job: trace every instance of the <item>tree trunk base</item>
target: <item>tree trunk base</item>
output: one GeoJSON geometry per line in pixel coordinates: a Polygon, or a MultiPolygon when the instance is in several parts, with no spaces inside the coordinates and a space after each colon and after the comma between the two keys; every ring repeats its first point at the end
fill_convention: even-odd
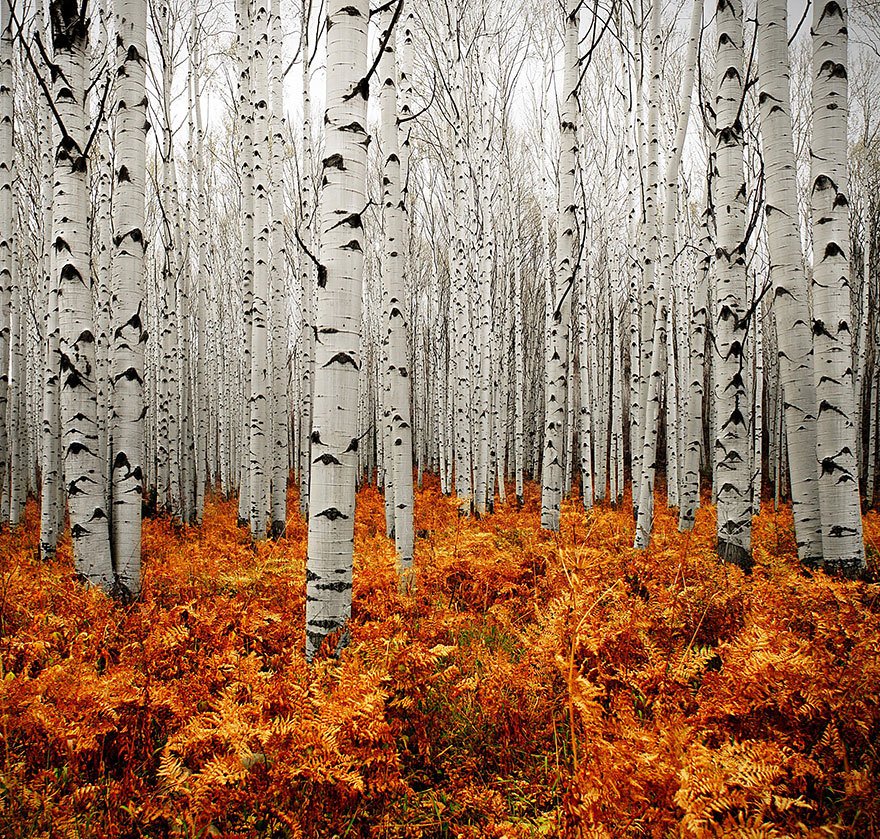
{"type": "Polygon", "coordinates": [[[857,557],[850,560],[841,560],[837,562],[824,562],[822,566],[827,574],[835,576],[840,576],[852,580],[861,579],[867,582],[871,582],[867,566],[864,561],[860,561],[857,557]]]}
{"type": "Polygon", "coordinates": [[[754,563],[751,554],[739,545],[718,540],[717,551],[720,557],[723,562],[736,565],[742,569],[746,574],[751,573],[754,563]]]}

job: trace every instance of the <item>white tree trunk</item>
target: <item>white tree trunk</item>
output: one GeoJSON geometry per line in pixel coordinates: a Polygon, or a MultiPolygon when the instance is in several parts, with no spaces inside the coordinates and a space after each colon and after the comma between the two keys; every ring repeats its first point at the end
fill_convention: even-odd
{"type": "Polygon", "coordinates": [[[555,295],[550,304],[549,347],[545,386],[545,420],[542,471],[541,527],[558,531],[563,486],[564,428],[566,412],[567,354],[573,284],[576,271],[575,258],[576,219],[575,214],[575,176],[577,149],[577,107],[576,90],[579,74],[579,64],[577,51],[579,3],[569,0],[565,6],[562,98],[560,116],[559,189],[558,193],[555,271],[555,295]]]}
{"type": "Polygon", "coordinates": [[[717,297],[715,301],[713,375],[716,424],[714,443],[718,519],[717,523],[718,551],[722,559],[748,569],[751,565],[751,487],[748,450],[751,407],[748,399],[746,342],[748,333],[746,316],[747,294],[745,255],[745,187],[744,182],[742,104],[744,77],[742,11],[742,0],[718,0],[716,16],[718,47],[715,76],[716,88],[716,170],[714,204],[717,222],[716,252],[717,266],[717,297]]]}
{"type": "Polygon", "coordinates": [[[394,44],[394,32],[389,33],[387,28],[395,25],[395,14],[389,10],[384,17],[381,37],[387,42],[379,63],[381,126],[380,142],[383,158],[383,206],[385,233],[382,267],[383,297],[385,308],[385,355],[387,367],[385,371],[386,410],[390,421],[386,462],[393,476],[393,504],[394,534],[402,585],[409,587],[413,555],[413,480],[410,375],[407,345],[408,326],[407,321],[405,262],[406,244],[406,222],[402,191],[397,106],[397,73],[394,44]]]}
{"type": "MultiPolygon", "coordinates": [[[[642,411],[644,435],[641,460],[641,471],[638,500],[636,506],[638,514],[634,546],[638,549],[647,549],[653,524],[654,488],[661,403],[663,399],[662,380],[667,364],[667,330],[668,308],[673,271],[675,222],[678,203],[678,177],[691,108],[697,48],[702,17],[702,0],[693,3],[689,34],[688,47],[681,87],[677,127],[671,155],[667,164],[665,204],[660,229],[661,242],[659,248],[655,245],[650,248],[645,277],[655,275],[654,264],[659,252],[660,263],[654,310],[655,315],[650,358],[650,372],[643,388],[647,385],[646,398],[642,411]]],[[[667,437],[670,432],[670,406],[667,398],[667,437]]],[[[667,479],[670,470],[667,462],[667,479]]]]}
{"type": "Polygon", "coordinates": [[[309,503],[309,487],[311,471],[310,446],[312,427],[312,414],[315,342],[314,299],[315,271],[310,253],[313,248],[312,227],[314,212],[314,200],[312,186],[313,167],[310,80],[309,32],[311,0],[303,0],[300,49],[302,60],[302,98],[303,106],[302,143],[302,169],[300,183],[300,226],[299,235],[304,249],[309,251],[300,261],[300,279],[302,291],[302,324],[300,344],[300,360],[301,392],[299,420],[300,434],[300,511],[304,517],[308,517],[309,503]]]}
{"type": "MultiPolygon", "coordinates": [[[[64,504],[61,450],[61,438],[59,344],[59,309],[58,280],[52,245],[52,199],[53,191],[52,138],[51,115],[48,103],[40,96],[41,201],[43,220],[43,237],[42,270],[45,276],[46,296],[43,387],[40,550],[43,560],[54,558],[64,519],[64,504]]],[[[44,33],[42,10],[38,7],[34,26],[43,37],[44,33]]]]}
{"type": "Polygon", "coordinates": [[[113,388],[111,437],[112,445],[111,497],[112,501],[111,538],[117,586],[124,597],[137,597],[141,584],[141,515],[143,491],[143,410],[144,346],[147,336],[144,321],[144,237],[146,161],[146,9],[140,0],[116,0],[116,39],[115,180],[112,223],[113,237],[111,288],[113,343],[111,362],[113,388]]]}
{"type": "Polygon", "coordinates": [[[64,474],[67,488],[74,558],[77,572],[89,582],[110,589],[113,583],[106,497],[104,493],[104,466],[99,457],[95,362],[95,330],[89,266],[87,211],[88,205],[87,160],[83,155],[87,138],[85,109],[87,48],[87,31],[80,19],[78,9],[65,7],[67,14],[58,14],[53,20],[54,71],[53,98],[55,107],[65,127],[63,135],[57,127],[54,175],[53,236],[60,302],[59,321],[59,344],[61,379],[61,421],[63,434],[64,474]]]}
{"type": "Polygon", "coordinates": [[[287,516],[287,487],[289,472],[288,430],[290,425],[290,403],[288,390],[287,301],[286,269],[287,259],[284,234],[284,195],[283,172],[285,145],[283,111],[284,107],[282,53],[282,29],[280,13],[280,0],[272,0],[269,40],[270,75],[270,102],[272,135],[270,179],[271,187],[271,265],[270,273],[272,378],[272,429],[270,459],[271,463],[271,533],[276,538],[284,533],[287,516]]]}
{"type": "MultiPolygon", "coordinates": [[[[692,529],[700,502],[700,469],[703,451],[705,377],[706,373],[706,336],[708,312],[708,288],[713,267],[712,249],[714,228],[711,206],[708,206],[702,220],[701,229],[702,233],[699,247],[700,257],[694,283],[693,299],[690,308],[691,332],[689,350],[687,382],[687,412],[684,445],[681,488],[679,502],[679,530],[684,531],[692,529]]],[[[709,169],[711,190],[711,175],[715,161],[710,160],[709,169]]],[[[707,201],[713,200],[710,193],[707,201]]]]}
{"type": "Polygon", "coordinates": [[[209,409],[213,394],[208,383],[214,380],[209,376],[206,341],[207,343],[208,291],[209,282],[208,265],[207,200],[205,183],[207,164],[204,152],[204,134],[202,96],[202,53],[201,34],[195,14],[193,20],[193,41],[191,61],[192,107],[194,114],[195,146],[194,150],[195,170],[195,186],[196,222],[194,236],[196,243],[196,281],[197,308],[195,321],[196,361],[194,373],[195,396],[194,400],[195,508],[195,520],[200,523],[203,517],[206,488],[209,478],[208,459],[211,448],[208,438],[209,430],[209,409]]]}
{"type": "Polygon", "coordinates": [[[253,509],[251,494],[252,484],[251,432],[252,427],[253,329],[254,287],[255,275],[254,235],[256,228],[254,214],[254,108],[252,71],[253,57],[252,0],[236,0],[236,43],[239,72],[238,91],[239,107],[241,174],[241,205],[242,303],[244,314],[244,332],[243,359],[244,368],[243,409],[241,436],[243,443],[239,467],[240,475],[238,517],[241,523],[251,521],[253,509]]]}
{"type": "Polygon", "coordinates": [[[15,208],[13,195],[15,168],[15,153],[13,135],[13,24],[8,6],[4,4],[0,16],[0,497],[5,495],[8,502],[10,487],[7,481],[9,436],[7,425],[12,290],[16,268],[16,258],[14,232],[15,226],[15,208]]]}
{"type": "Polygon", "coordinates": [[[593,398],[591,385],[589,319],[587,284],[587,275],[584,271],[578,282],[578,335],[579,415],[580,465],[582,501],[585,509],[591,509],[594,502],[593,457],[593,433],[592,410],[593,398]]]}
{"type": "Polygon", "coordinates": [[[814,377],[818,403],[817,424],[817,445],[824,567],[853,577],[865,568],[858,479],[857,446],[854,418],[850,292],[848,171],[846,158],[848,101],[847,54],[847,0],[818,0],[813,7],[813,102],[812,167],[813,295],[814,377]]]}
{"type": "Polygon", "coordinates": [[[369,9],[368,0],[332,0],[328,5],[327,82],[321,215],[323,272],[318,281],[312,455],[307,566],[306,657],[312,660],[328,634],[344,629],[351,612],[354,513],[358,439],[357,428],[358,380],[361,363],[361,303],[364,259],[362,214],[365,206],[367,142],[366,115],[368,87],[364,79],[367,66],[367,28],[369,9]]]}

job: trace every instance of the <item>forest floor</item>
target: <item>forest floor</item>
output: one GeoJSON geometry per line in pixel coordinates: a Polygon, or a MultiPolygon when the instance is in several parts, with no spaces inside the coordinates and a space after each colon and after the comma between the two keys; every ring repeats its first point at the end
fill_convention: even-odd
{"type": "MultiPolygon", "coordinates": [[[[754,520],[754,573],[719,564],[712,550],[713,509],[701,509],[693,535],[678,534],[672,514],[659,502],[654,540],[646,554],[633,551],[631,515],[603,505],[586,515],[576,500],[565,504],[559,535],[540,531],[537,488],[529,487],[524,508],[502,507],[481,520],[465,519],[432,482],[418,492],[416,507],[418,590],[413,598],[399,594],[380,493],[368,487],[358,497],[352,642],[338,660],[323,657],[312,669],[303,662],[305,525],[294,515],[286,538],[254,546],[235,520],[235,503],[210,499],[202,528],[179,527],[164,518],[144,522],[144,597],[126,608],[74,581],[68,543],[50,565],[37,560],[38,510],[31,502],[23,528],[0,534],[0,837],[457,837],[880,836],[880,585],[807,575],[797,564],[790,510],[766,511],[754,520]]],[[[865,518],[871,563],[878,564],[880,514],[865,518]]]]}

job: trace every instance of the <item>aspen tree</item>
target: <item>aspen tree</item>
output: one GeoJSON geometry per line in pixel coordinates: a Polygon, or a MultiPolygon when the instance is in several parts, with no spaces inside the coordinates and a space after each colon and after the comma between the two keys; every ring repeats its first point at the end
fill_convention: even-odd
{"type": "Polygon", "coordinates": [[[717,297],[715,301],[713,354],[712,358],[716,427],[714,433],[715,465],[718,517],[717,525],[718,551],[722,559],[747,569],[751,567],[751,500],[748,450],[750,411],[747,386],[746,349],[748,326],[746,318],[745,219],[745,186],[744,182],[742,104],[744,82],[742,0],[719,0],[715,11],[718,47],[715,76],[716,92],[714,109],[717,122],[715,150],[714,207],[716,219],[716,277],[717,297]]]}
{"type": "MultiPolygon", "coordinates": [[[[647,379],[647,391],[642,426],[644,433],[641,461],[640,485],[633,487],[633,492],[638,492],[635,547],[639,549],[647,548],[653,523],[654,486],[662,393],[661,385],[662,377],[668,370],[667,353],[668,332],[667,325],[673,268],[675,221],[678,204],[678,177],[690,114],[695,71],[697,46],[702,18],[702,0],[695,0],[692,7],[684,74],[682,79],[676,132],[665,175],[665,203],[659,233],[659,247],[653,246],[646,265],[646,277],[648,264],[652,265],[650,275],[658,274],[655,308],[655,321],[651,345],[650,370],[647,379]],[[652,267],[659,256],[659,272],[652,267]]],[[[669,424],[671,400],[667,399],[667,438],[678,423],[669,424]]],[[[678,478],[671,474],[667,461],[667,476],[671,481],[678,478]]]]}
{"type": "MultiPolygon", "coordinates": [[[[623,380],[622,341],[623,337],[620,333],[623,320],[621,313],[613,321],[611,340],[612,344],[612,371],[614,386],[612,401],[611,462],[612,466],[611,479],[611,499],[613,503],[619,504],[623,496],[624,488],[624,441],[623,432],[624,424],[623,401],[623,380]]],[[[618,299],[626,299],[621,291],[618,299]]]]}
{"type": "MultiPolygon", "coordinates": [[[[41,96],[39,100],[40,135],[40,174],[43,235],[43,247],[41,259],[46,291],[45,297],[46,313],[44,321],[44,361],[42,381],[43,393],[41,481],[41,507],[40,552],[44,560],[51,559],[55,554],[63,523],[64,505],[61,447],[59,340],[59,312],[58,277],[53,265],[52,231],[52,196],[53,192],[52,135],[51,114],[48,102],[41,96]]],[[[38,6],[35,13],[35,29],[43,38],[45,26],[42,7],[38,6]]]]}
{"type": "Polygon", "coordinates": [[[326,113],[325,118],[325,155],[322,165],[321,237],[323,270],[318,278],[314,394],[308,546],[306,616],[306,658],[312,661],[327,634],[345,629],[351,610],[354,511],[358,440],[357,429],[357,392],[360,367],[361,305],[364,260],[362,215],[365,205],[367,145],[366,109],[369,86],[367,78],[367,28],[369,9],[368,0],[331,0],[328,4],[326,113]]]}
{"type": "Polygon", "coordinates": [[[594,498],[593,479],[592,444],[593,427],[592,418],[593,393],[590,380],[589,321],[588,313],[587,272],[584,272],[578,283],[578,315],[577,319],[578,333],[579,419],[581,491],[583,504],[586,510],[592,508],[594,498]]]}
{"type": "Polygon", "coordinates": [[[513,341],[514,363],[514,454],[515,488],[518,504],[522,506],[524,499],[525,448],[524,425],[525,361],[524,354],[523,329],[523,292],[521,258],[519,245],[520,241],[520,213],[515,213],[513,268],[513,341]]]}
{"type": "Polygon", "coordinates": [[[283,167],[285,146],[283,108],[282,31],[279,0],[272,0],[270,10],[269,54],[270,124],[272,136],[270,173],[271,195],[271,237],[270,296],[272,375],[272,431],[270,457],[271,467],[271,534],[276,538],[284,534],[287,516],[287,485],[289,470],[288,430],[290,413],[288,389],[286,267],[287,254],[284,235],[284,208],[283,167]]]}
{"type": "Polygon", "coordinates": [[[390,420],[389,451],[386,455],[393,475],[393,505],[394,535],[402,579],[406,586],[412,566],[413,548],[413,480],[410,375],[407,347],[407,335],[405,257],[407,245],[405,209],[401,185],[401,168],[399,154],[396,50],[394,46],[394,26],[402,8],[402,0],[384,15],[381,39],[384,44],[378,67],[380,90],[381,130],[380,136],[383,161],[383,206],[385,233],[382,266],[386,365],[385,375],[386,409],[390,420]]]}
{"type": "MultiPolygon", "coordinates": [[[[474,403],[476,414],[476,435],[474,474],[474,504],[477,515],[484,515],[494,496],[490,474],[490,457],[492,372],[495,368],[491,361],[491,281],[494,258],[493,250],[494,232],[490,206],[492,191],[492,151],[491,146],[492,104],[489,98],[485,68],[481,67],[478,73],[481,99],[478,182],[475,186],[478,240],[475,252],[478,260],[477,285],[475,299],[476,351],[476,391],[474,403]]],[[[480,57],[479,64],[485,64],[485,57],[480,57]]]]}
{"type": "Polygon", "coordinates": [[[269,504],[268,491],[267,456],[271,434],[269,406],[268,344],[270,207],[268,174],[269,160],[269,101],[267,66],[268,38],[268,0],[253,0],[253,48],[251,66],[253,125],[253,231],[254,235],[252,299],[250,309],[251,332],[250,361],[248,472],[250,508],[249,515],[251,533],[256,538],[265,538],[269,504]]]}
{"type": "MultiPolygon", "coordinates": [[[[103,118],[95,122],[93,147],[95,151],[90,168],[90,185],[94,190],[96,200],[88,212],[91,280],[95,334],[95,368],[98,440],[98,456],[102,471],[103,492],[109,501],[108,512],[112,518],[112,503],[110,483],[111,461],[110,442],[113,386],[110,365],[112,334],[112,307],[111,272],[113,248],[111,208],[114,176],[112,156],[113,152],[110,119],[103,118]]],[[[86,78],[100,79],[108,65],[104,61],[104,55],[114,55],[112,11],[106,5],[98,3],[91,10],[97,13],[96,42],[90,51],[89,62],[86,66],[86,78]]],[[[86,100],[87,130],[92,130],[88,123],[91,114],[111,110],[110,103],[116,98],[114,74],[111,70],[105,84],[88,85],[86,100]],[[106,98],[107,107],[101,103],[106,98]]]]}
{"type": "Polygon", "coordinates": [[[642,261],[639,318],[639,340],[640,356],[637,370],[638,398],[636,427],[640,430],[633,442],[633,452],[639,452],[633,459],[633,501],[635,517],[639,518],[638,508],[642,495],[643,477],[646,468],[653,467],[654,463],[643,463],[647,415],[651,389],[655,325],[659,317],[656,282],[659,253],[660,222],[658,218],[660,127],[660,96],[662,35],[661,30],[662,17],[660,0],[650,0],[649,24],[650,50],[648,67],[649,77],[647,112],[648,116],[647,129],[642,125],[640,145],[645,144],[643,220],[639,233],[641,243],[642,261]]]}
{"type": "Polygon", "coordinates": [[[313,167],[310,83],[309,32],[311,0],[303,0],[302,11],[300,51],[302,62],[302,99],[303,117],[301,141],[302,155],[302,166],[300,182],[300,221],[299,238],[306,253],[306,258],[300,260],[300,280],[302,291],[300,346],[300,409],[299,414],[300,440],[299,463],[300,485],[300,512],[307,517],[309,508],[309,487],[311,470],[310,449],[312,418],[315,337],[314,324],[314,296],[315,272],[310,254],[313,247],[312,230],[314,203],[312,187],[313,167]]]}
{"type": "Polygon", "coordinates": [[[811,153],[813,261],[812,298],[813,303],[814,377],[817,402],[817,445],[823,557],[826,568],[854,577],[865,568],[859,493],[854,407],[850,294],[848,173],[846,160],[848,100],[847,53],[847,0],[818,0],[813,7],[813,124],[811,153]]]}
{"type": "Polygon", "coordinates": [[[113,240],[111,291],[111,309],[113,326],[112,381],[113,385],[111,498],[112,502],[111,536],[116,582],[124,596],[138,596],[140,589],[141,538],[143,418],[144,345],[147,336],[143,321],[144,292],[143,288],[146,151],[146,9],[138,0],[116,0],[116,39],[115,180],[113,210],[113,240]]]}
{"type": "Polygon", "coordinates": [[[55,125],[56,146],[54,172],[53,219],[53,244],[59,296],[59,341],[64,475],[67,492],[76,571],[89,582],[110,590],[113,580],[103,469],[99,456],[96,371],[92,289],[88,260],[88,161],[84,154],[87,143],[85,101],[88,34],[85,21],[77,4],[62,0],[55,0],[50,7],[53,45],[52,98],[61,125],[55,125]]]}
{"type": "Polygon", "coordinates": [[[180,415],[181,329],[178,276],[181,272],[179,245],[180,240],[177,179],[174,157],[174,131],[172,119],[172,93],[176,44],[174,40],[175,23],[168,2],[162,2],[158,8],[156,41],[161,65],[161,109],[162,131],[160,178],[162,188],[159,196],[161,223],[161,316],[160,321],[161,359],[160,363],[162,379],[159,394],[157,441],[158,470],[157,479],[159,500],[164,509],[178,516],[182,514],[182,501],[180,492],[182,419],[180,415]]]}
{"type": "Polygon", "coordinates": [[[560,114],[559,189],[558,195],[556,249],[554,269],[556,284],[555,294],[551,304],[551,323],[548,336],[549,348],[545,387],[545,422],[542,467],[541,527],[558,531],[563,482],[563,435],[566,410],[567,352],[573,284],[576,271],[575,258],[575,177],[577,146],[577,88],[579,63],[577,52],[579,3],[569,0],[565,6],[562,99],[560,114]]]}
{"type": "Polygon", "coordinates": [[[206,163],[204,149],[204,134],[202,96],[202,35],[197,18],[194,14],[192,25],[192,39],[190,72],[191,78],[193,119],[192,124],[195,134],[194,150],[196,222],[195,227],[196,255],[195,292],[197,296],[195,321],[196,361],[194,373],[194,392],[195,520],[201,523],[204,510],[206,486],[209,478],[208,469],[208,435],[210,395],[207,350],[208,284],[208,242],[206,210],[206,163]]]}
{"type": "MultiPolygon", "coordinates": [[[[19,527],[26,497],[26,451],[23,446],[24,433],[22,412],[24,396],[22,338],[22,333],[26,320],[23,315],[22,283],[24,279],[19,259],[15,257],[13,261],[12,287],[10,311],[8,382],[8,400],[7,429],[9,448],[8,454],[9,464],[6,480],[8,491],[3,501],[4,507],[3,517],[14,527],[19,527]]],[[[18,240],[21,233],[16,223],[13,234],[14,254],[18,252],[18,240]]]]}
{"type": "Polygon", "coordinates": [[[799,556],[802,562],[814,567],[821,562],[822,544],[816,459],[816,394],[814,388],[811,327],[807,284],[800,247],[796,184],[796,163],[792,138],[787,18],[787,7],[784,0],[760,0],[758,5],[759,95],[761,132],[766,200],[765,206],[773,288],[773,307],[777,326],[778,360],[789,457],[788,464],[792,489],[792,503],[799,556]]]}
{"type": "Polygon", "coordinates": [[[251,455],[252,443],[259,445],[259,435],[255,434],[252,442],[252,381],[254,377],[253,343],[254,275],[255,270],[254,247],[255,220],[254,215],[254,147],[253,143],[254,105],[251,67],[253,62],[252,0],[235,0],[236,28],[236,44],[239,74],[238,83],[238,112],[240,129],[241,185],[241,207],[242,303],[244,315],[244,331],[243,362],[246,373],[244,378],[241,438],[244,443],[243,450],[246,454],[240,458],[240,472],[238,517],[241,524],[250,521],[252,529],[257,526],[251,519],[253,508],[251,495],[253,465],[251,455]]]}
{"type": "Polygon", "coordinates": [[[465,126],[464,115],[465,101],[462,82],[463,70],[461,47],[456,38],[457,53],[450,62],[451,93],[454,112],[452,129],[453,161],[449,204],[453,218],[453,232],[450,238],[450,252],[451,274],[449,302],[454,352],[451,359],[453,372],[453,435],[449,435],[453,447],[455,491],[460,501],[467,501],[469,510],[473,509],[473,490],[472,427],[469,414],[472,404],[470,396],[472,351],[467,276],[467,260],[465,240],[468,180],[465,156],[465,126]]]}
{"type": "Polygon", "coordinates": [[[697,252],[698,256],[692,297],[689,308],[689,320],[692,326],[688,351],[686,409],[682,466],[682,477],[679,504],[679,530],[684,531],[692,529],[700,502],[700,469],[703,450],[705,380],[706,372],[706,341],[709,309],[708,290],[714,266],[712,248],[714,236],[713,196],[714,155],[711,149],[707,174],[707,189],[706,208],[702,214],[697,252]]]}
{"type": "Polygon", "coordinates": [[[14,233],[15,223],[15,208],[13,195],[15,172],[15,153],[13,133],[13,24],[10,8],[4,3],[0,12],[0,498],[4,495],[8,498],[11,488],[6,479],[9,466],[8,449],[10,438],[7,427],[11,325],[12,291],[16,269],[15,263],[16,257],[14,233]]]}

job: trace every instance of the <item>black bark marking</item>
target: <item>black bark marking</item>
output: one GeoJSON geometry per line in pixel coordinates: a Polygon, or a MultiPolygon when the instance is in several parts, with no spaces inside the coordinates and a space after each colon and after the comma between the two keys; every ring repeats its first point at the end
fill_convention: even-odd
{"type": "Polygon", "coordinates": [[[340,461],[333,455],[328,452],[321,455],[312,462],[315,463],[321,463],[326,466],[331,465],[342,465],[340,461]]]}
{"type": "Polygon", "coordinates": [[[331,507],[316,514],[316,518],[322,516],[327,518],[331,521],[335,521],[338,519],[348,519],[348,516],[334,507],[331,507]]]}
{"type": "Polygon", "coordinates": [[[316,584],[315,588],[320,591],[326,591],[328,590],[337,592],[341,592],[349,590],[353,587],[351,582],[337,581],[338,582],[324,583],[320,583],[316,584]]]}
{"type": "Polygon", "coordinates": [[[335,355],[323,366],[328,367],[333,364],[341,364],[339,365],[350,364],[355,370],[359,369],[359,366],[352,356],[344,352],[340,352],[335,355]]]}

